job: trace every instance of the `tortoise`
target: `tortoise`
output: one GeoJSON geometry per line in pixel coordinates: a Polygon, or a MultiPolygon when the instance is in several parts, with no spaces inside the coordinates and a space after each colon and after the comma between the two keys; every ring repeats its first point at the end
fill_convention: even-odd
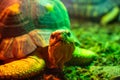
{"type": "Polygon", "coordinates": [[[113,1],[115,0],[89,0],[91,1],[85,0],[61,0],[65,5],[67,7],[68,11],[72,18],[74,17],[81,18],[81,16],[84,20],[84,18],[90,20],[96,21],[103,25],[107,24],[114,20],[118,17],[119,13],[119,8],[120,2],[119,0],[113,1]]]}
{"type": "MultiPolygon", "coordinates": [[[[68,61],[72,58],[81,61],[80,56],[82,54],[80,50],[82,50],[79,44],[80,44],[78,40],[71,31],[69,17],[66,9],[62,2],[58,0],[1,0],[0,5],[0,58],[1,62],[0,69],[0,79],[18,79],[27,78],[35,75],[41,72],[46,68],[44,67],[63,69],[64,63],[68,61]]],[[[84,56],[87,60],[87,57],[92,58],[96,56],[97,55],[93,52],[88,50],[83,54],[90,55],[86,57],[84,56]]]]}

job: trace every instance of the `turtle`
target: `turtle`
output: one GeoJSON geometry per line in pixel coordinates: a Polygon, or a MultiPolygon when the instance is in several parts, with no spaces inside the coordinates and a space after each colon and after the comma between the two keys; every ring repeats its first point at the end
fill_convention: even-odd
{"type": "Polygon", "coordinates": [[[76,16],[79,20],[80,18],[84,19],[84,18],[89,20],[98,22],[103,25],[105,25],[109,23],[117,18],[119,14],[119,8],[120,2],[119,0],[113,1],[115,0],[88,0],[90,1],[86,0],[61,0],[67,8],[69,13],[73,19],[73,17],[75,18],[76,16]]]}
{"type": "MultiPolygon", "coordinates": [[[[28,78],[42,72],[45,68],[46,67],[50,68],[51,69],[57,68],[59,69],[63,69],[65,63],[69,61],[70,59],[75,58],[80,61],[81,60],[80,58],[82,53],[79,51],[81,50],[79,41],[72,32],[70,26],[70,22],[67,10],[62,2],[58,0],[1,0],[0,5],[0,61],[1,59],[0,66],[0,79],[6,79],[4,80],[11,79],[21,79],[28,78]]],[[[97,56],[96,55],[93,51],[86,50],[84,54],[88,54],[90,55],[86,57],[92,58],[97,56]]]]}

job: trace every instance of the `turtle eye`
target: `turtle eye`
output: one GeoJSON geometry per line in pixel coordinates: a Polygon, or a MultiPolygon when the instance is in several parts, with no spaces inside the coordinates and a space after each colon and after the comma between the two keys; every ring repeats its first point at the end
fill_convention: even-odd
{"type": "Polygon", "coordinates": [[[68,32],[66,33],[69,38],[71,35],[71,34],[72,33],[68,32]]]}
{"type": "Polygon", "coordinates": [[[81,45],[77,42],[75,42],[75,46],[79,46],[81,45]]]}

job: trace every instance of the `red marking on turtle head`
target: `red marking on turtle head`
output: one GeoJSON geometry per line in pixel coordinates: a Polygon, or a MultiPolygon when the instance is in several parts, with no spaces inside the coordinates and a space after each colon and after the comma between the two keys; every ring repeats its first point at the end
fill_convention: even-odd
{"type": "Polygon", "coordinates": [[[72,57],[72,54],[74,50],[74,45],[71,41],[70,43],[67,37],[70,37],[70,33],[65,30],[61,31],[58,30],[54,32],[51,34],[50,41],[50,43],[48,44],[50,44],[48,48],[48,51],[50,63],[48,66],[48,67],[53,68],[61,68],[62,69],[65,62],[69,61],[72,57]]]}

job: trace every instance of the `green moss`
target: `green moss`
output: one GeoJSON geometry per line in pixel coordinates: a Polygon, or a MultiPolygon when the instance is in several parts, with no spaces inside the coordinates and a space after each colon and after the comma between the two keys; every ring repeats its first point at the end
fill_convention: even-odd
{"type": "MultiPolygon", "coordinates": [[[[86,54],[81,55],[80,53],[75,53],[78,52],[79,52],[79,48],[77,48],[74,54],[74,55],[76,58],[71,58],[73,59],[71,63],[75,63],[80,64],[77,67],[71,64],[71,66],[66,66],[64,70],[65,76],[68,79],[66,80],[70,80],[74,79],[74,77],[78,79],[76,80],[106,80],[111,78],[112,77],[108,75],[113,73],[106,74],[102,73],[101,73],[100,69],[94,71],[97,71],[95,72],[90,71],[90,67],[93,66],[98,66],[102,67],[103,65],[103,68],[107,66],[118,66],[120,63],[120,59],[119,55],[120,51],[120,45],[119,47],[120,41],[120,26],[119,28],[120,24],[118,23],[111,24],[109,25],[103,26],[96,24],[95,24],[88,22],[79,22],[79,25],[76,21],[74,25],[72,22],[72,30],[75,34],[79,40],[81,44],[80,43],[81,48],[82,48],[93,51],[93,52],[98,54],[98,56],[93,60],[92,61],[90,65],[87,65],[81,66],[86,60],[82,58],[77,58],[78,57],[83,56],[88,58],[88,59],[92,58],[88,55],[84,55],[86,54]],[[68,71],[68,67],[70,72],[66,72],[68,71]]],[[[114,74],[115,75],[117,76],[118,75],[114,74]]],[[[111,69],[110,70],[111,72],[111,69]]]]}

